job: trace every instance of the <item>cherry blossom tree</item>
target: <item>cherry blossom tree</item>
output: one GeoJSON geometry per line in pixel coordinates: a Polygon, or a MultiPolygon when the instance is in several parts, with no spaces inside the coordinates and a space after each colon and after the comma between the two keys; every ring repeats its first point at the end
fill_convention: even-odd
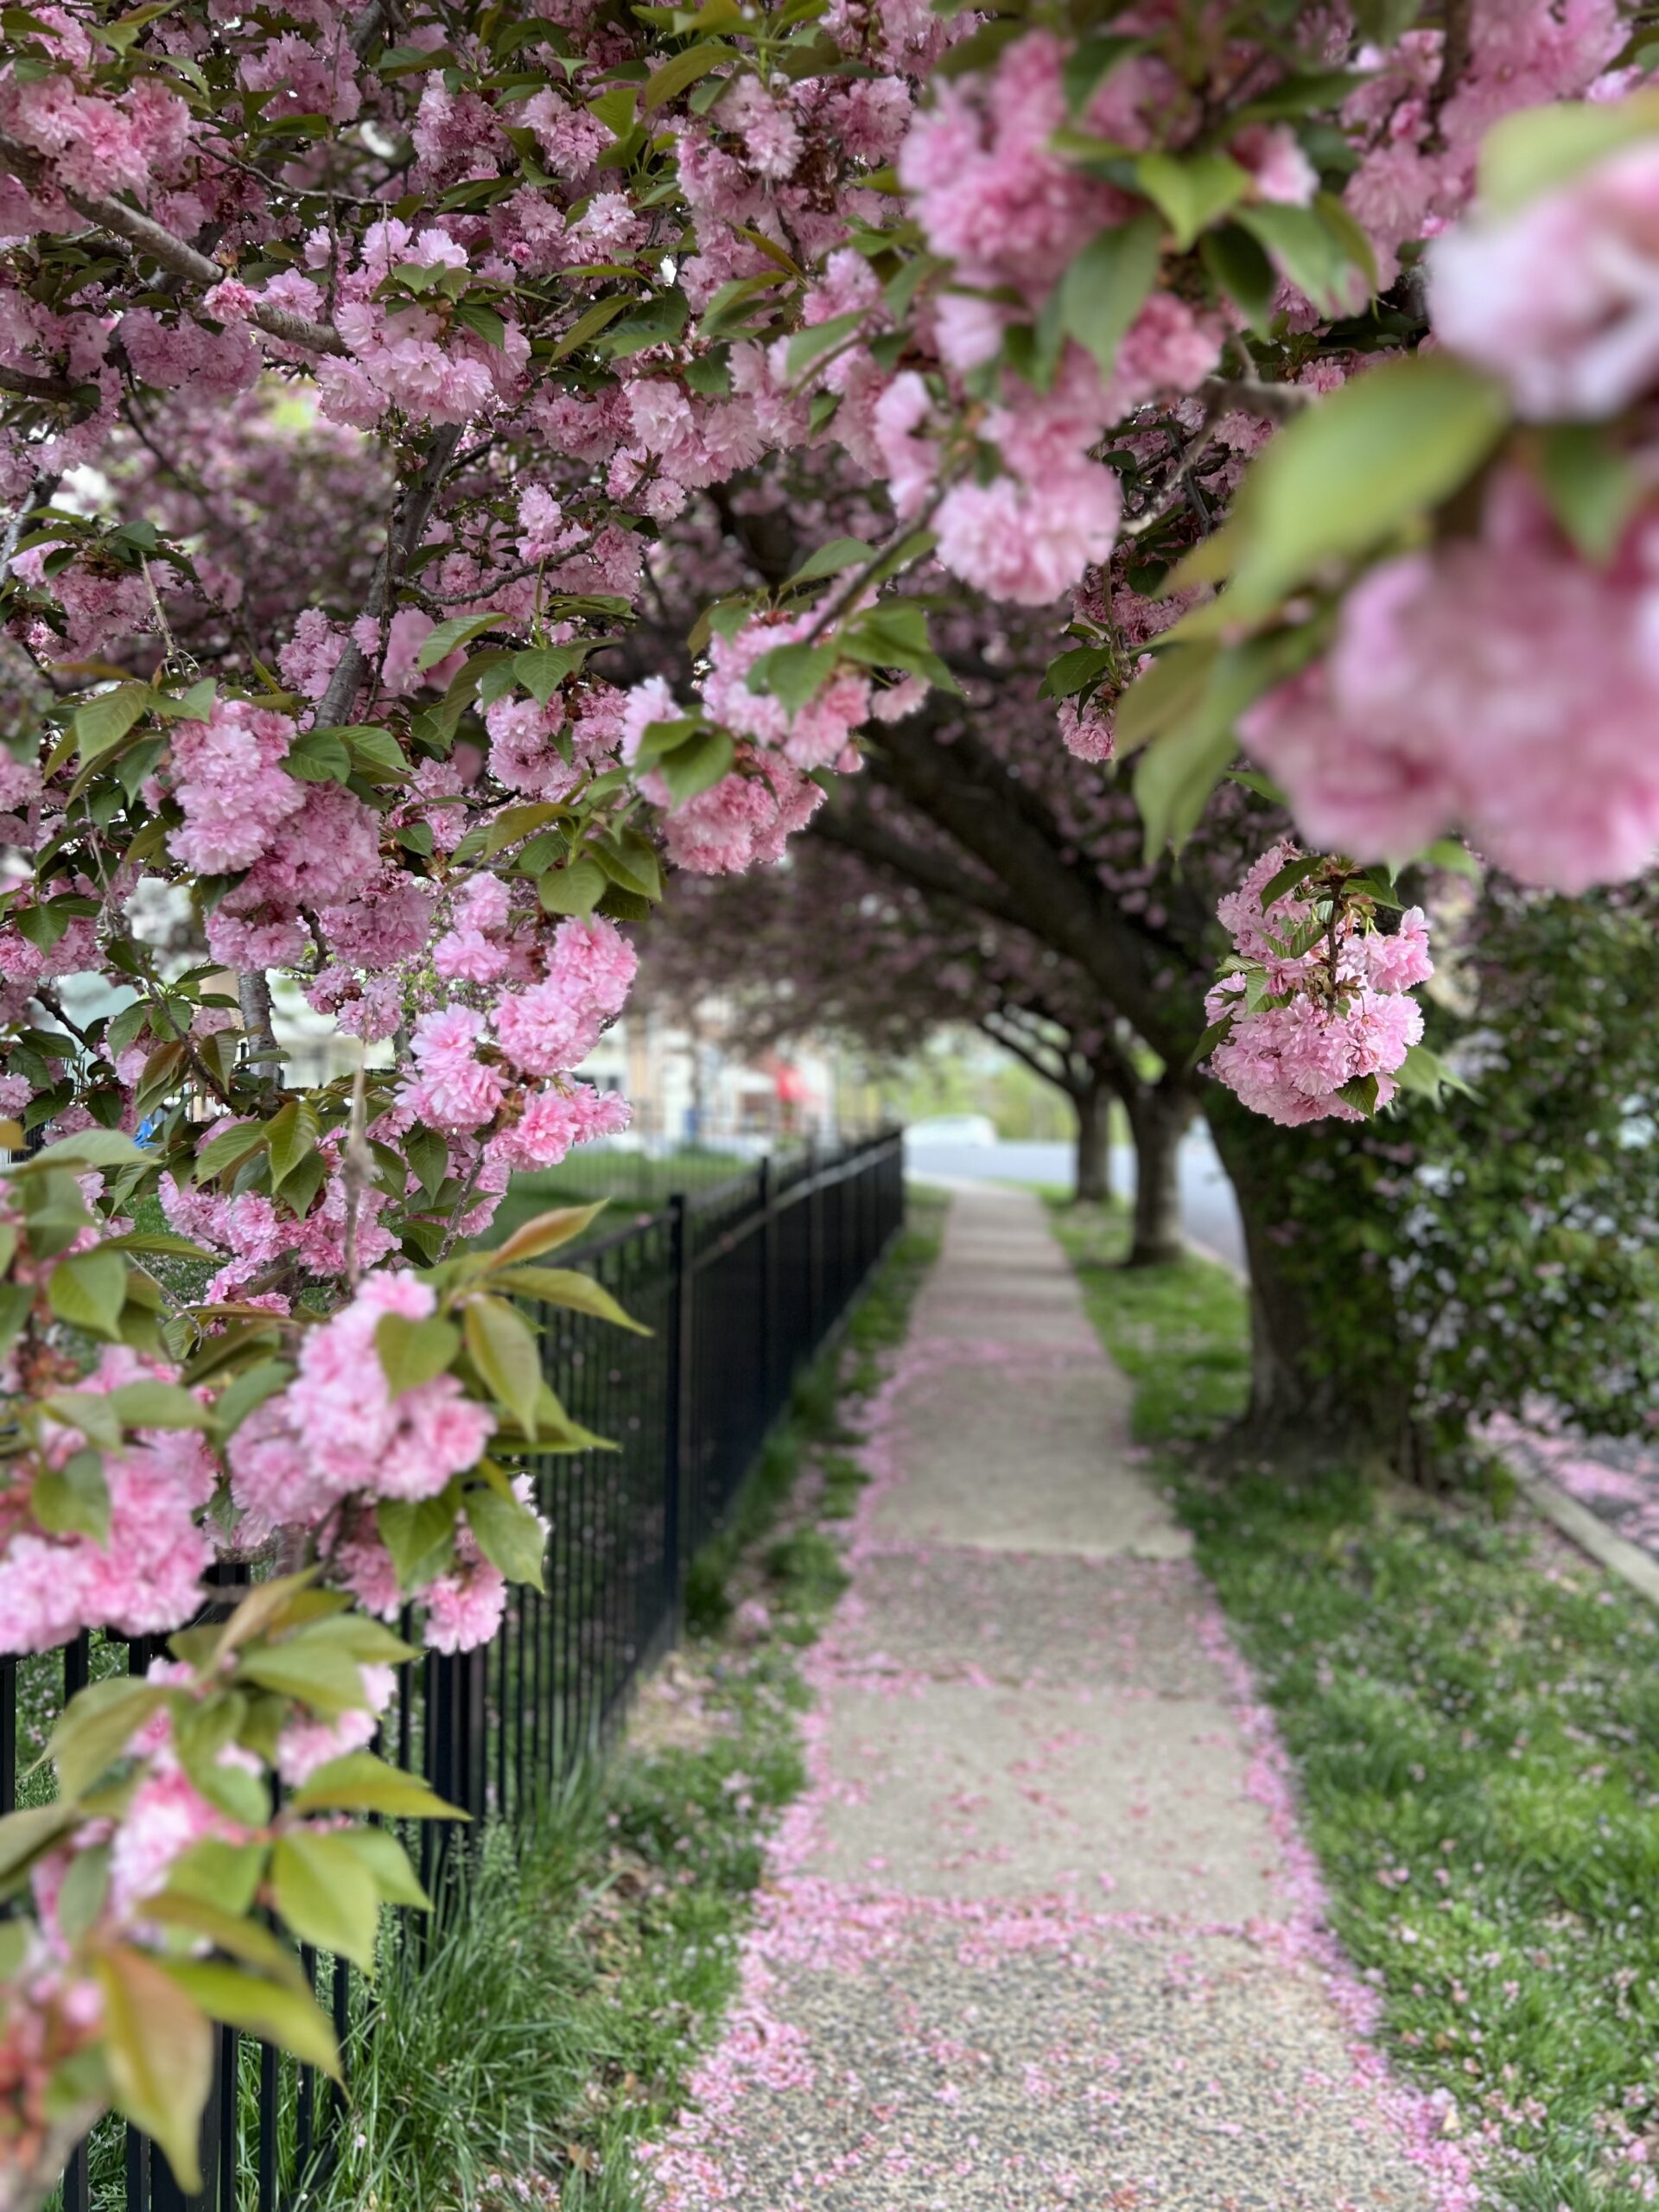
{"type": "MultiPolygon", "coordinates": [[[[678,886],[674,901],[645,932],[636,1002],[671,1014],[718,994],[729,1036],[752,1051],[818,1032],[844,1036],[876,1062],[901,1063],[941,1028],[975,1029],[1010,1052],[1065,1096],[1075,1119],[1074,1196],[1097,1203],[1110,1195],[1109,1118],[1114,1102],[1128,1109],[1131,1130],[1159,1077],[1143,1047],[1109,1015],[1090,979],[1025,931],[995,921],[975,904],[957,904],[820,836],[799,840],[779,867],[678,886]]],[[[1167,1190],[1151,1179],[1137,1217],[1132,1264],[1155,1264],[1179,1249],[1179,1223],[1167,1190]]]]}
{"type": "MultiPolygon", "coordinates": [[[[470,1248],[510,1176],[616,1126],[617,1108],[575,1072],[631,985],[628,942],[671,868],[718,874],[776,860],[868,746],[886,791],[960,846],[1008,921],[1071,959],[1173,1071],[1210,1051],[1236,1109],[1311,1100],[1338,1128],[1438,1084],[1402,993],[1429,958],[1393,871],[1458,830],[1523,881],[1573,890],[1641,870],[1655,849],[1649,440],[1656,123],[1640,25],[1612,0],[1444,0],[1440,9],[1151,6],[935,16],[915,0],[497,10],[437,0],[302,0],[262,13],[44,0],[9,10],[0,89],[0,608],[6,645],[0,982],[8,1146],[0,1333],[12,1404],[0,1515],[0,1616],[22,1649],[95,1624],[174,1637],[158,1670],[76,1700],[54,1738],[58,1799],[0,1825],[0,1872],[24,1900],[0,1944],[0,2204],[38,2203],[73,2133],[111,2104],[156,2134],[187,2184],[217,2018],[333,2064],[332,2038],[258,1911],[303,1942],[315,1884],[350,1861],[353,1894],[410,1899],[408,1864],[353,1813],[443,1811],[366,1751],[406,1601],[435,1649],[480,1642],[543,1548],[523,1463],[588,1441],[552,1398],[513,1294],[604,1305],[546,1256],[581,1224],[549,1216],[486,1255],[470,1248]],[[758,463],[821,448],[861,480],[868,519],[727,589],[716,560],[681,665],[660,666],[633,632],[673,595],[704,512],[731,554],[758,463]],[[1023,659],[959,671],[986,602],[1044,613],[1054,779],[1033,779],[957,702],[1023,659]],[[1178,849],[1256,829],[1229,883],[1238,951],[1206,1030],[1198,945],[1216,899],[1178,849]],[[353,1076],[290,1084],[272,1028],[273,975],[363,1048],[353,1076]],[[1131,756],[1147,882],[1106,886],[1087,847],[1111,754],[1131,756]],[[201,1573],[229,1545],[265,1575],[226,1621],[200,1619],[201,1573]],[[1287,804],[1307,849],[1257,867],[1287,804]],[[1272,786],[1227,785],[1241,739],[1272,786]],[[159,2084],[143,2045],[160,2033],[178,2061],[159,2084]],[[158,1262],[202,1271],[181,1296],[158,1262]]],[[[1253,1219],[1262,1402],[1306,1413],[1306,1294],[1273,1268],[1268,1230],[1305,1135],[1227,1111],[1215,1123],[1253,1219]]]]}

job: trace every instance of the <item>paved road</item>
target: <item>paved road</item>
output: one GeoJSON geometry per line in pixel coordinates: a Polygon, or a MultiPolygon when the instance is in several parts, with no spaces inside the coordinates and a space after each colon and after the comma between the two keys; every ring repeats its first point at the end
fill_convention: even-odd
{"type": "MultiPolygon", "coordinates": [[[[1072,1171],[1071,1148],[1066,1144],[1002,1141],[986,1147],[906,1144],[906,1166],[912,1174],[951,1181],[997,1181],[1069,1186],[1072,1171]]],[[[1200,1127],[1190,1131],[1181,1147],[1180,1169],[1183,1227],[1192,1239],[1239,1268],[1244,1265],[1243,1239],[1236,1201],[1206,1130],[1200,1127]]],[[[1133,1191],[1135,1179],[1133,1150],[1123,1147],[1114,1150],[1114,1179],[1120,1191],[1133,1191]]]]}
{"type": "Polygon", "coordinates": [[[1073,1278],[1029,1193],[980,1183],[954,1193],[940,1264],[918,1300],[911,1335],[868,1416],[865,1490],[848,1548],[852,1585],[807,1667],[819,1700],[808,1724],[810,1787],[774,1838],[725,2038],[693,2074],[693,2107],[650,2160],[655,2212],[1427,2212],[1433,2111],[1395,2081],[1353,2026],[1374,2007],[1325,1932],[1320,1885],[1296,1827],[1283,1755],[1178,1523],[1128,1442],[1128,1387],[1094,1339],[1073,1278]]]}

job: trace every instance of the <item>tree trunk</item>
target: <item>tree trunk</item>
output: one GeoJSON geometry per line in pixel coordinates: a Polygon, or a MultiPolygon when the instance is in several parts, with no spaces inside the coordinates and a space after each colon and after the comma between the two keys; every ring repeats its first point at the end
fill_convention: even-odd
{"type": "Polygon", "coordinates": [[[1250,1281],[1251,1354],[1250,1428],[1268,1434],[1382,1453],[1402,1478],[1421,1480],[1430,1470],[1435,1452],[1415,1410],[1416,1352],[1402,1333],[1388,1266],[1351,1232],[1373,1210],[1363,1160],[1353,1146],[1353,1133],[1338,1124],[1282,1131],[1247,1111],[1218,1084],[1205,1091],[1205,1113],[1240,1206],[1250,1281]]]}
{"type": "Polygon", "coordinates": [[[1132,1268],[1163,1265],[1179,1258],[1185,1248],[1181,1229],[1179,1172],[1179,1142],[1194,1114],[1195,1103],[1189,1091],[1160,1084],[1142,1088],[1125,1100],[1135,1149],[1135,1190],[1132,1242],[1126,1264],[1132,1268]]]}
{"type": "Polygon", "coordinates": [[[1071,1094],[1075,1116],[1073,1202],[1109,1204],[1112,1196],[1109,1143],[1111,1091],[1096,1084],[1089,1090],[1071,1094]]]}
{"type": "MultiPolygon", "coordinates": [[[[1287,1219],[1285,1147],[1280,1132],[1247,1112],[1221,1087],[1213,1085],[1205,1098],[1206,1119],[1239,1205],[1249,1276],[1251,1332],[1251,1423],[1266,1427],[1329,1426],[1337,1409],[1335,1380],[1320,1352],[1316,1295],[1300,1249],[1302,1236],[1292,1233],[1287,1219]]],[[[1309,1131],[1299,1131],[1303,1145],[1317,1141],[1309,1131]]]]}

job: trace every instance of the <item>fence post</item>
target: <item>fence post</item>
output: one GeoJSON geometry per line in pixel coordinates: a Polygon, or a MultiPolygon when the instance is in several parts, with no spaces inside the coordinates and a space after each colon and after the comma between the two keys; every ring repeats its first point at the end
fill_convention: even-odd
{"type": "Polygon", "coordinates": [[[817,1140],[810,1140],[807,1148],[809,1248],[809,1352],[816,1351],[823,1332],[823,1190],[819,1175],[817,1140]]]}
{"type": "Polygon", "coordinates": [[[671,1640],[677,1640],[682,1620],[683,1596],[684,1491],[690,1469],[691,1277],[687,1197],[680,1192],[670,1197],[670,1282],[666,1351],[667,1360],[664,1420],[664,1559],[665,1610],[671,1640]]]}
{"type": "Polygon", "coordinates": [[[777,1325],[778,1266],[775,1181],[772,1155],[766,1154],[760,1163],[758,1197],[761,1215],[761,1263],[760,1286],[761,1309],[758,1338],[762,1351],[762,1399],[768,1423],[777,1412],[780,1395],[780,1362],[777,1325]]]}

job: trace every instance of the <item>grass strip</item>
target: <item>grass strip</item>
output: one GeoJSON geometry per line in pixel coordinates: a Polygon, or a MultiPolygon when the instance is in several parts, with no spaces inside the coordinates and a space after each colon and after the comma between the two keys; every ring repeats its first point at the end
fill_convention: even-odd
{"type": "Polygon", "coordinates": [[[1659,2196],[1659,1616],[1524,1510],[1496,1520],[1490,1504],[1429,1497],[1368,1480],[1355,1467],[1308,1455],[1294,1470],[1211,1440],[1245,1405],[1249,1360],[1244,1294],[1226,1271],[1197,1257],[1161,1270],[1123,1271],[1124,1224],[1100,1208],[1057,1206],[1052,1218],[1105,1348],[1135,1382],[1135,1426],[1195,1539],[1196,1554],[1271,1705],[1300,1776],[1306,1832],[1325,1869],[1336,1931],[1358,1969],[1384,1993],[1384,2043],[1402,2075],[1439,2095],[1445,2129],[1477,2155],[1481,2203],[1533,2212],[1630,2212],[1659,2196]]]}

